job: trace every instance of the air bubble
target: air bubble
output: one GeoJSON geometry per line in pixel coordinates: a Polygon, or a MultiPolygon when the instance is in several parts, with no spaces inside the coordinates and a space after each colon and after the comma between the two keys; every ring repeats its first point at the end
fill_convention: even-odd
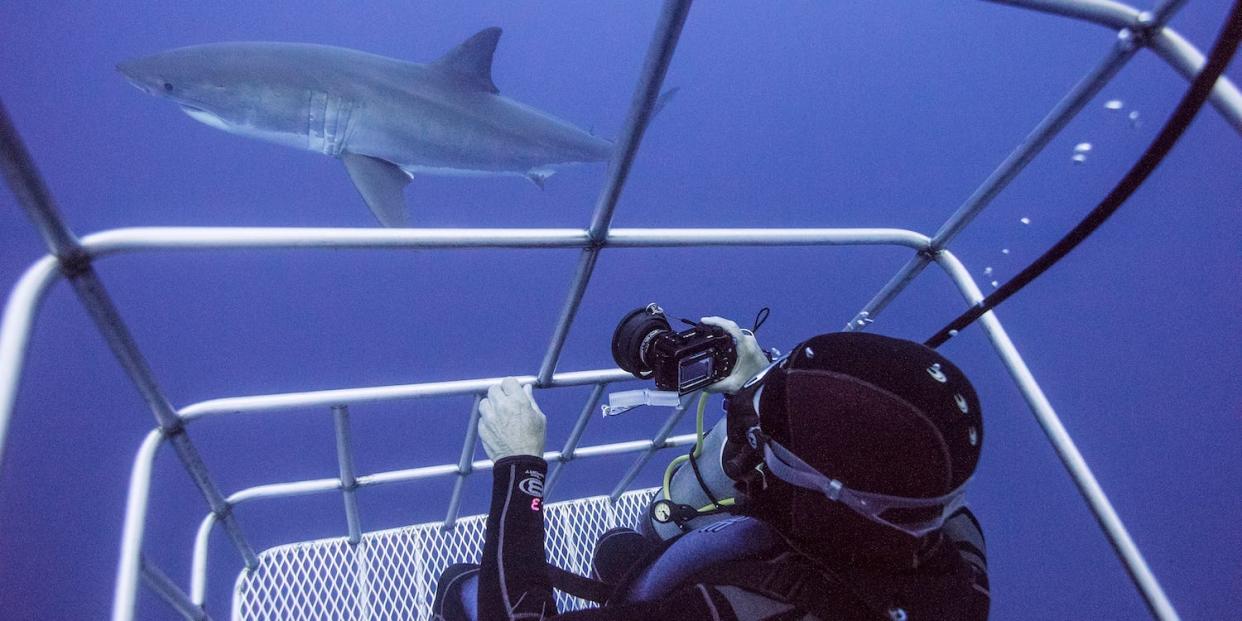
{"type": "Polygon", "coordinates": [[[1074,153],[1079,154],[1084,154],[1091,151],[1093,147],[1092,143],[1086,142],[1081,142],[1074,147],[1074,153]]]}
{"type": "Polygon", "coordinates": [[[987,276],[991,276],[993,272],[993,268],[990,266],[986,267],[985,266],[984,275],[987,276]]]}
{"type": "Polygon", "coordinates": [[[1029,217],[1022,217],[1021,219],[1020,217],[1020,222],[1025,225],[1029,225],[1031,221],[1029,217]]]}
{"type": "Polygon", "coordinates": [[[998,287],[998,281],[994,280],[992,280],[990,284],[994,288],[998,287]]]}
{"type": "Polygon", "coordinates": [[[958,335],[959,331],[954,329],[955,330],[950,330],[948,333],[950,337],[954,337],[958,335]]]}
{"type": "Polygon", "coordinates": [[[1085,153],[1075,153],[1071,158],[1072,162],[1077,165],[1077,164],[1081,164],[1085,163],[1086,159],[1087,159],[1085,153]]]}
{"type": "Polygon", "coordinates": [[[1139,111],[1136,110],[1129,112],[1128,117],[1131,127],[1137,128],[1141,125],[1140,120],[1140,116],[1139,111]]]}
{"type": "Polygon", "coordinates": [[[1106,109],[1114,111],[1122,109],[1124,105],[1122,101],[1118,99],[1113,99],[1108,101],[1103,105],[1106,109]]]}
{"type": "Polygon", "coordinates": [[[1008,255],[1009,253],[1010,255],[1010,249],[1008,248],[1004,248],[1001,250],[1002,254],[1008,255]]]}

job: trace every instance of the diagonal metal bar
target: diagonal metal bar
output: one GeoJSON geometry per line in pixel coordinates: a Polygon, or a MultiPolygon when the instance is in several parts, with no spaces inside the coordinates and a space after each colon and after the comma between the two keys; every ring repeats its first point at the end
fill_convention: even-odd
{"type": "MultiPolygon", "coordinates": [[[[1149,11],[1141,11],[1131,6],[1111,0],[987,0],[996,3],[1083,20],[1117,30],[1128,28],[1145,34],[1143,42],[1168,63],[1188,81],[1192,81],[1205,64],[1204,55],[1172,28],[1162,25],[1184,4],[1186,0],[1168,0],[1149,11]]],[[[1225,76],[1220,76],[1208,100],[1237,132],[1242,134],[1242,94],[1234,83],[1225,76]]]]}
{"type": "MultiPolygon", "coordinates": [[[[698,398],[698,392],[682,396],[679,404],[666,420],[664,424],[653,438],[649,447],[634,462],[609,495],[610,501],[615,502],[629,487],[645,465],[656,452],[665,447],[665,443],[676,425],[694,400],[698,398]]],[[[690,435],[697,438],[695,434],[690,435]]]]}
{"type": "Polygon", "coordinates": [[[453,530],[459,514],[462,497],[466,480],[473,470],[472,465],[477,437],[480,414],[480,405],[484,395],[478,392],[475,396],[468,422],[465,438],[459,460],[454,486],[443,525],[444,531],[453,530]]]}
{"type": "Polygon", "coordinates": [[[121,365],[154,415],[162,432],[168,436],[184,466],[213,511],[220,515],[225,526],[249,567],[256,563],[254,554],[242,536],[239,528],[228,507],[184,429],[184,424],[160,389],[148,364],[91,265],[91,258],[61,218],[52,198],[5,110],[0,106],[0,165],[7,181],[23,207],[39,229],[51,252],[57,257],[61,269],[121,365]]]}
{"type": "Polygon", "coordinates": [[[184,618],[193,621],[208,621],[210,618],[204,610],[193,602],[173,581],[156,566],[150,563],[144,556],[141,562],[141,572],[145,583],[184,618]]]}
{"type": "MultiPolygon", "coordinates": [[[[691,5],[690,0],[666,0],[646,55],[627,117],[608,167],[605,184],[597,202],[588,233],[591,240],[598,245],[604,242],[616,207],[645,130],[654,112],[657,99],[691,5]]],[[[553,335],[538,374],[538,385],[546,386],[555,371],[560,354],[588,284],[598,257],[599,245],[583,250],[566,301],[559,316],[553,335]]]]}
{"type": "Polygon", "coordinates": [[[76,265],[82,261],[83,253],[78,239],[65,224],[53,199],[1,100],[0,102],[0,168],[7,184],[16,196],[18,202],[38,229],[51,253],[58,257],[64,265],[76,265]]]}
{"type": "MultiPolygon", "coordinates": [[[[981,317],[980,323],[1005,367],[1010,373],[1036,419],[1134,583],[1153,616],[1164,621],[1173,621],[1179,617],[1119,516],[1054,409],[992,310],[981,317]]],[[[983,295],[961,262],[947,250],[938,255],[937,262],[954,283],[970,306],[981,303],[983,295]]]]}
{"type": "Polygon", "coordinates": [[[932,250],[915,254],[846,326],[846,330],[854,330],[865,326],[870,320],[874,320],[926,267],[933,258],[937,249],[944,248],[984,209],[1001,193],[1074,117],[1125,65],[1135,54],[1138,48],[1130,31],[1122,31],[1117,41],[1104,59],[1075,85],[937,231],[931,242],[932,250]]]}
{"type": "Polygon", "coordinates": [[[549,474],[544,489],[544,499],[546,503],[550,497],[555,484],[559,477],[561,471],[574,457],[574,453],[583,434],[601,397],[606,386],[605,384],[596,384],[593,388],[560,453],[560,458],[549,474]]]}

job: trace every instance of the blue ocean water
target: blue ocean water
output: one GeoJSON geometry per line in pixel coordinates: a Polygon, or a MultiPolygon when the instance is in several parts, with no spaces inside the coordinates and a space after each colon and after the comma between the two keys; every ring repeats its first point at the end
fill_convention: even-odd
{"type": "MultiPolygon", "coordinates": [[[[1096,26],[986,2],[789,4],[698,3],[692,10],[666,82],[682,90],[648,132],[613,222],[620,227],[896,227],[932,233],[1112,44],[1116,33],[1096,26]]],[[[75,232],[134,226],[376,226],[338,161],[227,134],[186,119],[175,107],[137,92],[113,68],[121,60],[184,45],[229,40],[298,41],[337,45],[419,62],[431,60],[485,26],[504,27],[493,71],[501,93],[610,138],[619,132],[659,8],[656,3],[180,4],[9,3],[0,9],[0,94],[75,232]]],[[[1184,617],[1225,618],[1242,599],[1242,498],[1240,351],[1242,136],[1206,107],[1167,160],[1127,205],[1076,252],[997,312],[1184,617]]],[[[577,250],[158,252],[104,258],[96,268],[174,405],[227,396],[534,373],[543,357],[578,258],[577,250]]],[[[0,476],[0,614],[7,619],[100,618],[110,607],[129,469],[152,418],[68,287],[55,287],[37,322],[0,476]]],[[[969,496],[988,536],[994,619],[1141,619],[1144,606],[983,334],[972,327],[942,349],[972,376],[985,408],[986,448],[969,496]]],[[[677,316],[725,315],[746,324],[761,306],[773,307],[760,341],[784,349],[810,334],[841,328],[908,258],[908,252],[891,248],[604,250],[558,369],[609,368],[608,337],[621,314],[653,299],[677,316]]],[[[1186,87],[1184,81],[1152,53],[1142,52],[952,246],[982,285],[1012,276],[1093,207],[1149,142],[1186,87]],[[1070,160],[1080,142],[1094,145],[1082,165],[1070,160]]],[[[541,191],[521,178],[418,177],[406,191],[413,224],[422,227],[584,227],[605,176],[603,164],[562,169],[541,191]]],[[[315,410],[228,417],[198,422],[190,431],[225,494],[260,484],[337,476],[331,414],[315,410]]],[[[353,407],[358,473],[455,462],[471,401],[469,397],[353,407]]],[[[187,588],[191,545],[206,506],[170,451],[159,457],[145,542],[148,557],[187,588]]],[[[256,548],[346,533],[340,498],[326,494],[243,505],[237,518],[256,548]]],[[[955,315],[962,305],[946,278],[929,269],[871,328],[877,332],[922,340],[955,315]]],[[[363,528],[373,530],[442,518],[450,480],[360,490],[363,528]]],[[[0,191],[0,282],[8,288],[45,249],[10,194],[0,191]]],[[[576,461],[556,492],[561,498],[608,492],[631,457],[576,461]]],[[[1229,4],[1224,0],[1195,0],[1171,24],[1202,49],[1208,47],[1229,4]]],[[[209,611],[224,616],[240,561],[225,537],[213,538],[209,611]]],[[[585,445],[654,434],[663,414],[641,410],[589,426],[585,445]]],[[[587,389],[539,391],[550,424],[549,448],[564,442],[587,389]]],[[[472,478],[463,512],[485,510],[487,480],[472,478]]],[[[173,618],[172,610],[144,589],[140,618],[173,618]]],[[[652,485],[670,452],[649,464],[638,484],[652,485]]]]}

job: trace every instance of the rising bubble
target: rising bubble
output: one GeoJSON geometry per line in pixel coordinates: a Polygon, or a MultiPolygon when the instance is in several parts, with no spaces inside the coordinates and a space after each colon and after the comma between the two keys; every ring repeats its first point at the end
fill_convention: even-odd
{"type": "Polygon", "coordinates": [[[1093,146],[1090,142],[1081,142],[1074,147],[1074,153],[1079,154],[1084,154],[1092,150],[1093,146]]]}
{"type": "Polygon", "coordinates": [[[1074,164],[1081,164],[1085,162],[1087,158],[1085,153],[1076,153],[1070,158],[1074,164]]]}
{"type": "Polygon", "coordinates": [[[1140,127],[1140,116],[1139,111],[1136,110],[1129,112],[1128,117],[1131,126],[1135,128],[1140,127]]]}
{"type": "Polygon", "coordinates": [[[987,266],[984,271],[984,275],[987,276],[991,276],[993,272],[993,268],[991,266],[987,266]]]}
{"type": "Polygon", "coordinates": [[[1113,99],[1108,101],[1103,105],[1106,109],[1115,111],[1122,109],[1124,104],[1121,100],[1117,99],[1113,99]]]}
{"type": "Polygon", "coordinates": [[[1020,217],[1020,222],[1025,225],[1029,225],[1031,221],[1029,217],[1022,217],[1021,219],[1020,217]]]}

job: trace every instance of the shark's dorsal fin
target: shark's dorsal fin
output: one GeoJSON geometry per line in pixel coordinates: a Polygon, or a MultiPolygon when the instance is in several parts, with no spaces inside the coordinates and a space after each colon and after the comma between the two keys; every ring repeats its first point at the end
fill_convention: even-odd
{"type": "Polygon", "coordinates": [[[430,65],[441,71],[471,88],[496,94],[500,93],[492,81],[491,72],[494,51],[503,30],[498,27],[491,27],[477,33],[435,61],[430,65]]]}

